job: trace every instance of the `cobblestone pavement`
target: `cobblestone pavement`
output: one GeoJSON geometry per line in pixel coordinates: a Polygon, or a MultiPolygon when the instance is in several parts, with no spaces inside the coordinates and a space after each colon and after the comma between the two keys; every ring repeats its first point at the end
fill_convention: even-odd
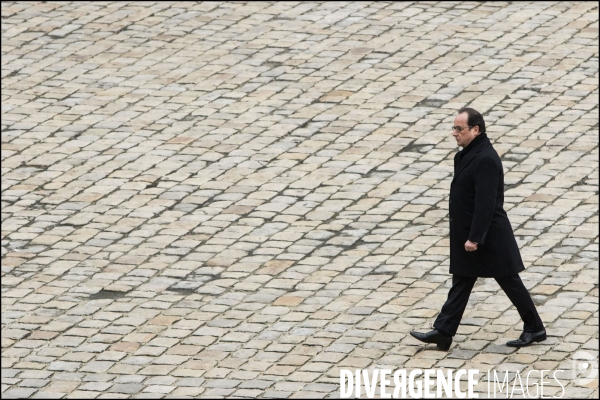
{"type": "MultiPolygon", "coordinates": [[[[598,2],[257,2],[237,3],[199,2],[2,2],[2,398],[321,397],[339,397],[340,369],[470,369],[508,371],[509,379],[533,370],[564,370],[565,397],[598,398],[598,379],[586,384],[571,378],[573,356],[582,351],[598,357],[598,2]],[[469,105],[483,113],[506,172],[506,207],[527,268],[522,274],[548,328],[548,341],[516,351],[503,345],[521,333],[520,317],[493,279],[479,279],[453,347],[446,353],[421,344],[407,334],[412,329],[428,329],[446,297],[450,285],[447,205],[455,145],[450,128],[458,108],[469,105]]],[[[562,395],[562,387],[552,380],[544,386],[544,396],[562,395]]],[[[487,379],[482,373],[476,391],[486,397],[487,379]]]]}

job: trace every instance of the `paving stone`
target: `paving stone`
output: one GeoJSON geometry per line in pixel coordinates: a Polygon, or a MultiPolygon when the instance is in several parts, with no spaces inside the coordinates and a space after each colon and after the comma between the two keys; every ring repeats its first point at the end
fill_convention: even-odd
{"type": "Polygon", "coordinates": [[[7,390],[3,393],[3,398],[27,398],[29,397],[39,389],[31,388],[12,388],[7,390]]]}
{"type": "Polygon", "coordinates": [[[134,394],[139,392],[144,389],[145,385],[137,384],[130,383],[128,384],[115,384],[109,388],[109,392],[117,393],[122,394],[134,394]]]}
{"type": "Polygon", "coordinates": [[[112,386],[112,383],[104,382],[91,382],[83,385],[78,388],[78,390],[87,391],[94,391],[103,392],[107,390],[108,388],[112,386]]]}

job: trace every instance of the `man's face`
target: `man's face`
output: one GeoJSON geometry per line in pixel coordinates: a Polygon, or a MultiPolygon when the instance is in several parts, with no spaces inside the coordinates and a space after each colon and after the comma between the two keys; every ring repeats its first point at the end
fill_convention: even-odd
{"type": "Polygon", "coordinates": [[[464,148],[468,146],[475,137],[479,135],[479,128],[480,127],[476,126],[469,128],[468,123],[468,113],[461,113],[456,116],[454,122],[454,126],[452,130],[452,136],[456,139],[457,145],[464,148]]]}

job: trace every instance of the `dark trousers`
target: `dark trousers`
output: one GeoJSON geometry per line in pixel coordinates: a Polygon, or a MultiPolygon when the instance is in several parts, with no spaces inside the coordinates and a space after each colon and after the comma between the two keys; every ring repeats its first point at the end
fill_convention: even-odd
{"type": "MultiPolygon", "coordinates": [[[[449,292],[447,300],[444,305],[434,324],[434,328],[453,336],[455,335],[468,302],[469,297],[477,278],[475,277],[462,277],[453,275],[452,282],[452,286],[449,292]]],[[[536,309],[532,299],[524,285],[519,275],[515,275],[498,278],[494,278],[516,308],[524,323],[524,332],[538,332],[544,329],[543,324],[536,309]]]]}

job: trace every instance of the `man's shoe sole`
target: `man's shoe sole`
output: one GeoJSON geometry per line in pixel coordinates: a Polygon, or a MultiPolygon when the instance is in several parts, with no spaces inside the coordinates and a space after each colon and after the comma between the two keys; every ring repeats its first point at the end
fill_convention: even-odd
{"type": "MultiPolygon", "coordinates": [[[[541,342],[546,340],[547,339],[547,335],[546,334],[539,336],[540,337],[534,339],[534,342],[541,342]]],[[[515,344],[511,344],[507,343],[507,346],[512,347],[516,347],[518,348],[530,346],[532,343],[521,345],[515,344]]]]}
{"type": "Polygon", "coordinates": [[[535,339],[534,341],[537,342],[541,342],[546,340],[547,339],[547,335],[545,334],[541,336],[540,337],[535,339]]]}
{"type": "Polygon", "coordinates": [[[448,351],[450,347],[450,345],[442,345],[438,344],[437,347],[439,349],[443,351],[448,351]]]}
{"type": "Polygon", "coordinates": [[[436,344],[438,349],[445,351],[447,351],[450,347],[452,343],[452,341],[450,344],[446,345],[439,344],[435,342],[428,342],[424,341],[413,334],[413,332],[410,332],[410,335],[423,343],[428,344],[436,344]]]}

